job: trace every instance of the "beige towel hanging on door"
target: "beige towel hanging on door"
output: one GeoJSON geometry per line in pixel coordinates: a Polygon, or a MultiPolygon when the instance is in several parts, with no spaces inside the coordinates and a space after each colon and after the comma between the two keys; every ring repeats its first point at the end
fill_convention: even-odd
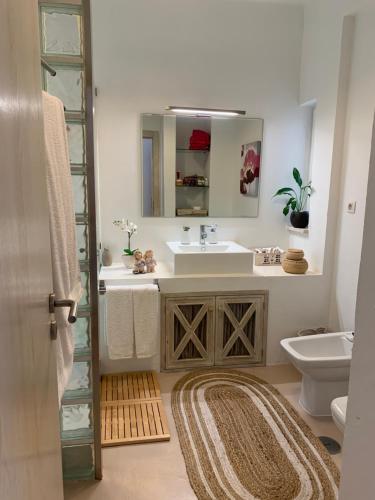
{"type": "MultiPolygon", "coordinates": [[[[58,98],[43,92],[44,131],[46,155],[46,173],[50,220],[53,281],[54,292],[57,299],[71,299],[79,302],[82,292],[79,264],[76,243],[74,204],[66,127],[63,104],[58,98]]],[[[55,314],[58,327],[58,332],[56,344],[58,387],[58,393],[60,402],[71,373],[73,363],[74,345],[72,327],[68,322],[68,308],[57,308],[55,314]]]]}

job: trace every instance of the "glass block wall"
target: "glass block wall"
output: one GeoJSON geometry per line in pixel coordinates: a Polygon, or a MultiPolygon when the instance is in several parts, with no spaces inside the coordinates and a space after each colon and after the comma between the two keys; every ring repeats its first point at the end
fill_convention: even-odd
{"type": "Polygon", "coordinates": [[[73,372],[63,398],[60,419],[64,479],[82,479],[101,478],[101,462],[98,369],[98,333],[95,219],[95,198],[92,133],[91,66],[89,18],[89,0],[76,0],[52,1],[46,0],[39,2],[41,47],[42,56],[56,71],[56,77],[43,70],[43,80],[44,88],[47,92],[60,98],[64,104],[68,135],[72,180],[75,204],[78,253],[80,261],[82,283],[84,291],[78,310],[78,319],[74,326],[75,350],[73,372]]]}

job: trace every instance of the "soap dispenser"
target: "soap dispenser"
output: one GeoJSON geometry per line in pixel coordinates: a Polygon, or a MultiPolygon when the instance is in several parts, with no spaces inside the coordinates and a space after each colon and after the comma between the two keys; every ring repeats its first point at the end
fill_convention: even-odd
{"type": "Polygon", "coordinates": [[[185,245],[189,245],[190,243],[190,229],[192,229],[188,226],[183,226],[182,229],[181,240],[181,244],[185,245]]]}
{"type": "Polygon", "coordinates": [[[207,239],[209,244],[216,244],[218,243],[217,236],[217,224],[214,224],[208,227],[208,237],[207,239]]]}
{"type": "Polygon", "coordinates": [[[107,267],[112,265],[113,257],[112,259],[112,254],[110,250],[108,248],[104,247],[104,249],[102,253],[102,265],[107,267]]]}

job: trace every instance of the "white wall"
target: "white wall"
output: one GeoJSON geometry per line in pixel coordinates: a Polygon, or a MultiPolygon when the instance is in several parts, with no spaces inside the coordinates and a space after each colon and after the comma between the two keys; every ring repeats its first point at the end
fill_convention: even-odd
{"type": "Polygon", "coordinates": [[[339,327],[354,328],[355,322],[355,316],[356,294],[360,261],[366,199],[371,141],[371,128],[375,106],[375,69],[373,48],[375,44],[375,4],[371,13],[363,11],[356,15],[355,39],[348,105],[343,167],[343,177],[340,196],[339,209],[340,215],[338,222],[336,237],[336,251],[337,259],[333,284],[332,310],[331,311],[332,319],[339,327]],[[356,214],[347,213],[347,206],[350,201],[356,201],[356,214]]]}
{"type": "Polygon", "coordinates": [[[316,191],[311,200],[311,219],[308,249],[317,267],[323,268],[328,279],[332,273],[332,286],[330,324],[333,329],[347,330],[354,328],[356,294],[362,238],[370,148],[372,117],[375,105],[375,67],[373,63],[373,47],[375,43],[375,6],[372,0],[311,0],[305,10],[303,51],[301,75],[301,102],[316,100],[315,123],[315,135],[312,147],[312,178],[316,191]],[[345,209],[349,201],[357,201],[357,214],[348,214],[345,209]],[[349,15],[353,15],[355,20],[354,35],[352,25],[349,15]]]}
{"type": "Polygon", "coordinates": [[[370,500],[374,499],[375,481],[373,451],[375,444],[375,402],[374,398],[375,376],[374,363],[375,341],[374,331],[375,317],[374,301],[375,291],[375,269],[373,263],[373,257],[375,250],[375,233],[373,229],[375,212],[375,128],[374,126],[372,145],[372,149],[367,198],[364,236],[358,290],[358,302],[356,310],[356,329],[349,392],[349,400],[345,430],[345,440],[342,479],[340,493],[340,500],[351,500],[355,498],[362,500],[370,500]]]}
{"type": "MultiPolygon", "coordinates": [[[[167,257],[164,241],[178,238],[184,219],[141,219],[141,190],[139,116],[142,112],[161,113],[169,104],[245,109],[251,117],[264,118],[264,130],[259,217],[254,219],[219,219],[219,238],[236,240],[250,246],[273,245],[288,246],[288,235],[285,230],[285,219],[281,213],[281,201],[271,200],[276,189],[290,180],[292,166],[303,166],[305,146],[305,110],[298,107],[300,57],[303,23],[303,12],[300,6],[218,0],[162,0],[148,1],[92,0],[93,58],[95,84],[98,88],[98,97],[95,102],[95,117],[98,133],[97,155],[100,171],[100,203],[101,241],[113,250],[117,261],[123,246],[122,236],[112,225],[112,218],[127,217],[139,224],[140,231],[134,242],[139,247],[153,247],[159,260],[167,257]]],[[[189,219],[197,227],[200,221],[189,219]]]]}
{"type": "MultiPolygon", "coordinates": [[[[315,124],[317,134],[313,146],[314,164],[316,178],[330,186],[331,197],[330,204],[324,204],[323,209],[328,211],[327,226],[322,228],[327,232],[327,244],[320,258],[325,259],[325,275],[332,271],[332,284],[330,322],[332,326],[344,330],[355,329],[355,335],[349,392],[349,400],[345,431],[343,470],[339,499],[348,500],[355,498],[370,500],[374,498],[375,481],[372,452],[374,445],[375,411],[373,394],[375,385],[374,356],[375,348],[374,325],[375,321],[374,308],[375,281],[373,259],[375,246],[373,224],[375,209],[375,141],[372,139],[372,158],[369,177],[369,163],[371,148],[371,135],[375,103],[375,68],[373,54],[375,43],[375,5],[373,0],[311,0],[305,12],[305,27],[301,79],[301,100],[317,99],[317,110],[315,124]],[[346,51],[350,59],[346,89],[346,103],[339,108],[340,95],[339,64],[344,32],[352,39],[352,48],[346,51]],[[339,125],[343,139],[339,153],[335,153],[335,133],[339,125]],[[347,213],[346,208],[349,201],[357,201],[357,210],[355,214],[347,213]],[[332,179],[323,167],[335,167],[332,179]],[[355,20],[354,30],[350,27],[352,15],[355,20]],[[323,174],[321,179],[318,175],[319,169],[323,174]],[[343,123],[338,123],[338,115],[343,123]]],[[[317,218],[312,233],[317,233],[319,222],[317,218]]]]}

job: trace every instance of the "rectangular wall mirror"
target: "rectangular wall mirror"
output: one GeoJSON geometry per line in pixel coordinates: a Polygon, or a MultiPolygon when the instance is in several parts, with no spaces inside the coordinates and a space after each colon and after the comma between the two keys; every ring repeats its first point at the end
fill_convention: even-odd
{"type": "Polygon", "coordinates": [[[147,217],[256,217],[258,212],[261,166],[261,155],[263,132],[263,120],[248,118],[223,118],[200,116],[184,116],[149,114],[142,114],[141,119],[141,156],[142,182],[142,216],[147,217]]]}

